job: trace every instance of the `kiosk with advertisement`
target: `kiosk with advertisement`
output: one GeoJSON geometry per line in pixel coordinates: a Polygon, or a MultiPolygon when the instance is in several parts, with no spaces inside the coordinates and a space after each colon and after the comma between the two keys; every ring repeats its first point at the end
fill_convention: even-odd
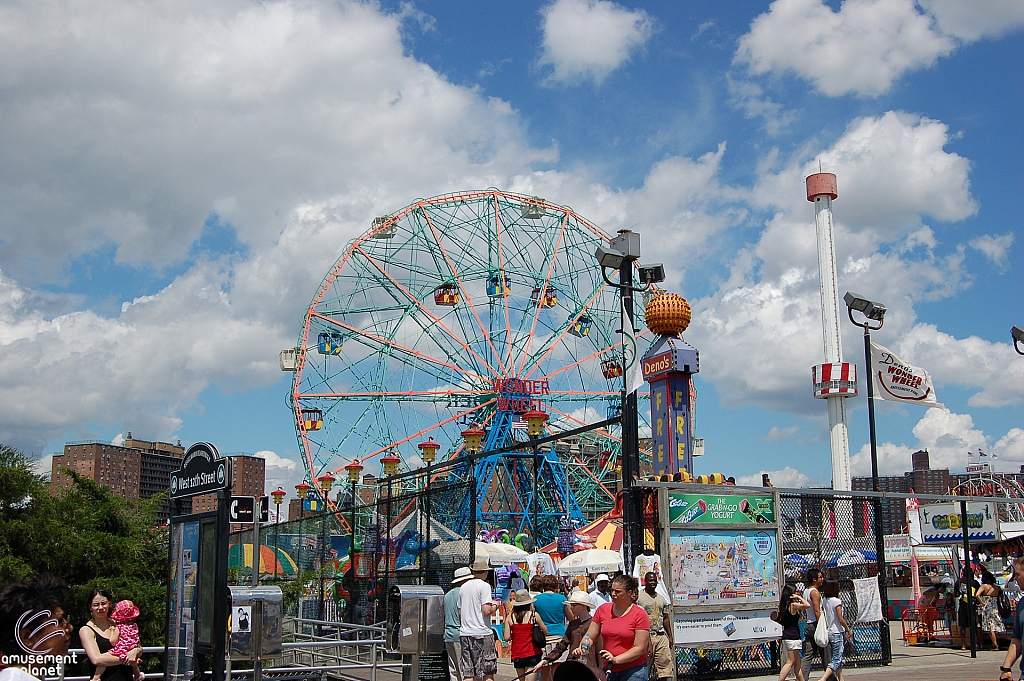
{"type": "Polygon", "coordinates": [[[166,667],[165,679],[169,681],[185,681],[203,676],[203,655],[212,655],[211,671],[215,680],[225,679],[228,593],[227,582],[229,519],[228,491],[231,484],[231,470],[226,459],[221,458],[215,446],[208,443],[196,443],[185,452],[181,469],[171,474],[169,491],[172,504],[169,538],[169,579],[165,653],[166,667]],[[182,514],[185,498],[214,492],[218,499],[217,509],[211,512],[182,514]]]}
{"type": "Polygon", "coordinates": [[[674,607],[674,638],[677,648],[736,648],[774,641],[781,636],[782,627],[769,617],[777,607],[781,589],[782,552],[779,543],[779,502],[777,492],[771,489],[746,490],[742,488],[685,484],[658,483],[659,493],[662,563],[674,607]]]}

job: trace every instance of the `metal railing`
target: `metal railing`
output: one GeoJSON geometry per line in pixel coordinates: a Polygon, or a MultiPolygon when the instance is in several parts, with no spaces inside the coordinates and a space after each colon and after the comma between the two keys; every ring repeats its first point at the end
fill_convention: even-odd
{"type": "MultiPolygon", "coordinates": [[[[166,649],[162,646],[150,646],[142,648],[143,654],[163,654],[166,649]]],[[[91,676],[63,676],[62,674],[59,678],[65,681],[90,681],[91,676]]],[[[80,655],[83,659],[87,659],[84,649],[68,649],[68,655],[80,655]]],[[[144,678],[155,680],[164,678],[164,673],[146,673],[144,678]]]]}
{"type": "MultiPolygon", "coordinates": [[[[369,681],[376,681],[378,671],[402,674],[403,662],[382,662],[380,658],[385,641],[385,627],[381,625],[361,625],[307,618],[290,618],[285,621],[285,636],[293,640],[282,643],[283,653],[277,666],[260,668],[258,676],[271,675],[277,680],[282,679],[348,679],[364,681],[366,677],[349,673],[359,670],[369,671],[369,681]]],[[[232,678],[253,678],[256,671],[252,668],[238,669],[233,666],[231,673],[232,678]]]]}

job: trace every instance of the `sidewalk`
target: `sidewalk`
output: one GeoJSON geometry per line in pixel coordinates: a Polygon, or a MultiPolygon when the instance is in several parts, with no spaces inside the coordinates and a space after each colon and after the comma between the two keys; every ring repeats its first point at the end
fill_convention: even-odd
{"type": "MultiPolygon", "coordinates": [[[[935,646],[905,646],[900,638],[901,633],[899,623],[894,623],[891,631],[892,651],[892,663],[887,666],[844,669],[844,678],[865,681],[996,681],[999,676],[999,668],[1005,656],[1005,651],[978,651],[976,659],[972,659],[969,651],[935,646]]],[[[499,659],[499,669],[495,681],[510,681],[517,678],[509,659],[499,659]]],[[[777,675],[745,677],[751,681],[777,681],[777,675]]],[[[812,672],[810,681],[820,678],[822,671],[812,672]]],[[[1020,676],[1017,670],[1014,677],[1020,676]]],[[[1019,661],[1014,667],[1018,669],[1019,661]]]]}

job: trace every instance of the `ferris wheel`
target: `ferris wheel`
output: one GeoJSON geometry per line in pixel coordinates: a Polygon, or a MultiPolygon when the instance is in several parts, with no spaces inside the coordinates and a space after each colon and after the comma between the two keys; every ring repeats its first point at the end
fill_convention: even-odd
{"type": "MultiPolygon", "coordinates": [[[[431,437],[440,447],[438,462],[460,455],[464,443],[460,433],[474,423],[488,430],[486,450],[526,436],[515,416],[522,408],[508,399],[527,395],[526,404],[540,404],[549,415],[548,434],[563,432],[615,416],[620,408],[623,370],[620,337],[620,305],[617,291],[605,282],[592,253],[610,237],[570,209],[537,198],[488,189],[419,200],[390,215],[375,219],[370,230],[350,243],[326,276],[308,308],[294,356],[294,378],[290,397],[300,449],[310,478],[337,472],[356,458],[364,465],[385,455],[398,455],[405,470],[422,467],[418,445],[431,437]]],[[[577,503],[588,517],[611,507],[621,445],[618,426],[593,432],[554,447],[577,503]]],[[[641,392],[641,432],[649,428],[649,398],[641,392]]],[[[638,309],[637,328],[643,328],[642,309],[638,309]]]]}

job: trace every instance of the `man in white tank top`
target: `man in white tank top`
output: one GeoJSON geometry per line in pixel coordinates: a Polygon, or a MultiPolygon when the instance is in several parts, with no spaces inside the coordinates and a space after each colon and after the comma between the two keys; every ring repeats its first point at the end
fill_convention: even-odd
{"type": "Polygon", "coordinates": [[[807,615],[807,620],[804,626],[804,638],[801,663],[804,678],[809,680],[814,654],[820,655],[826,667],[831,659],[831,647],[819,648],[814,642],[814,633],[821,614],[822,600],[820,592],[820,588],[825,579],[825,574],[821,569],[811,568],[806,571],[805,579],[808,585],[802,597],[810,603],[811,607],[805,611],[807,615]]]}

